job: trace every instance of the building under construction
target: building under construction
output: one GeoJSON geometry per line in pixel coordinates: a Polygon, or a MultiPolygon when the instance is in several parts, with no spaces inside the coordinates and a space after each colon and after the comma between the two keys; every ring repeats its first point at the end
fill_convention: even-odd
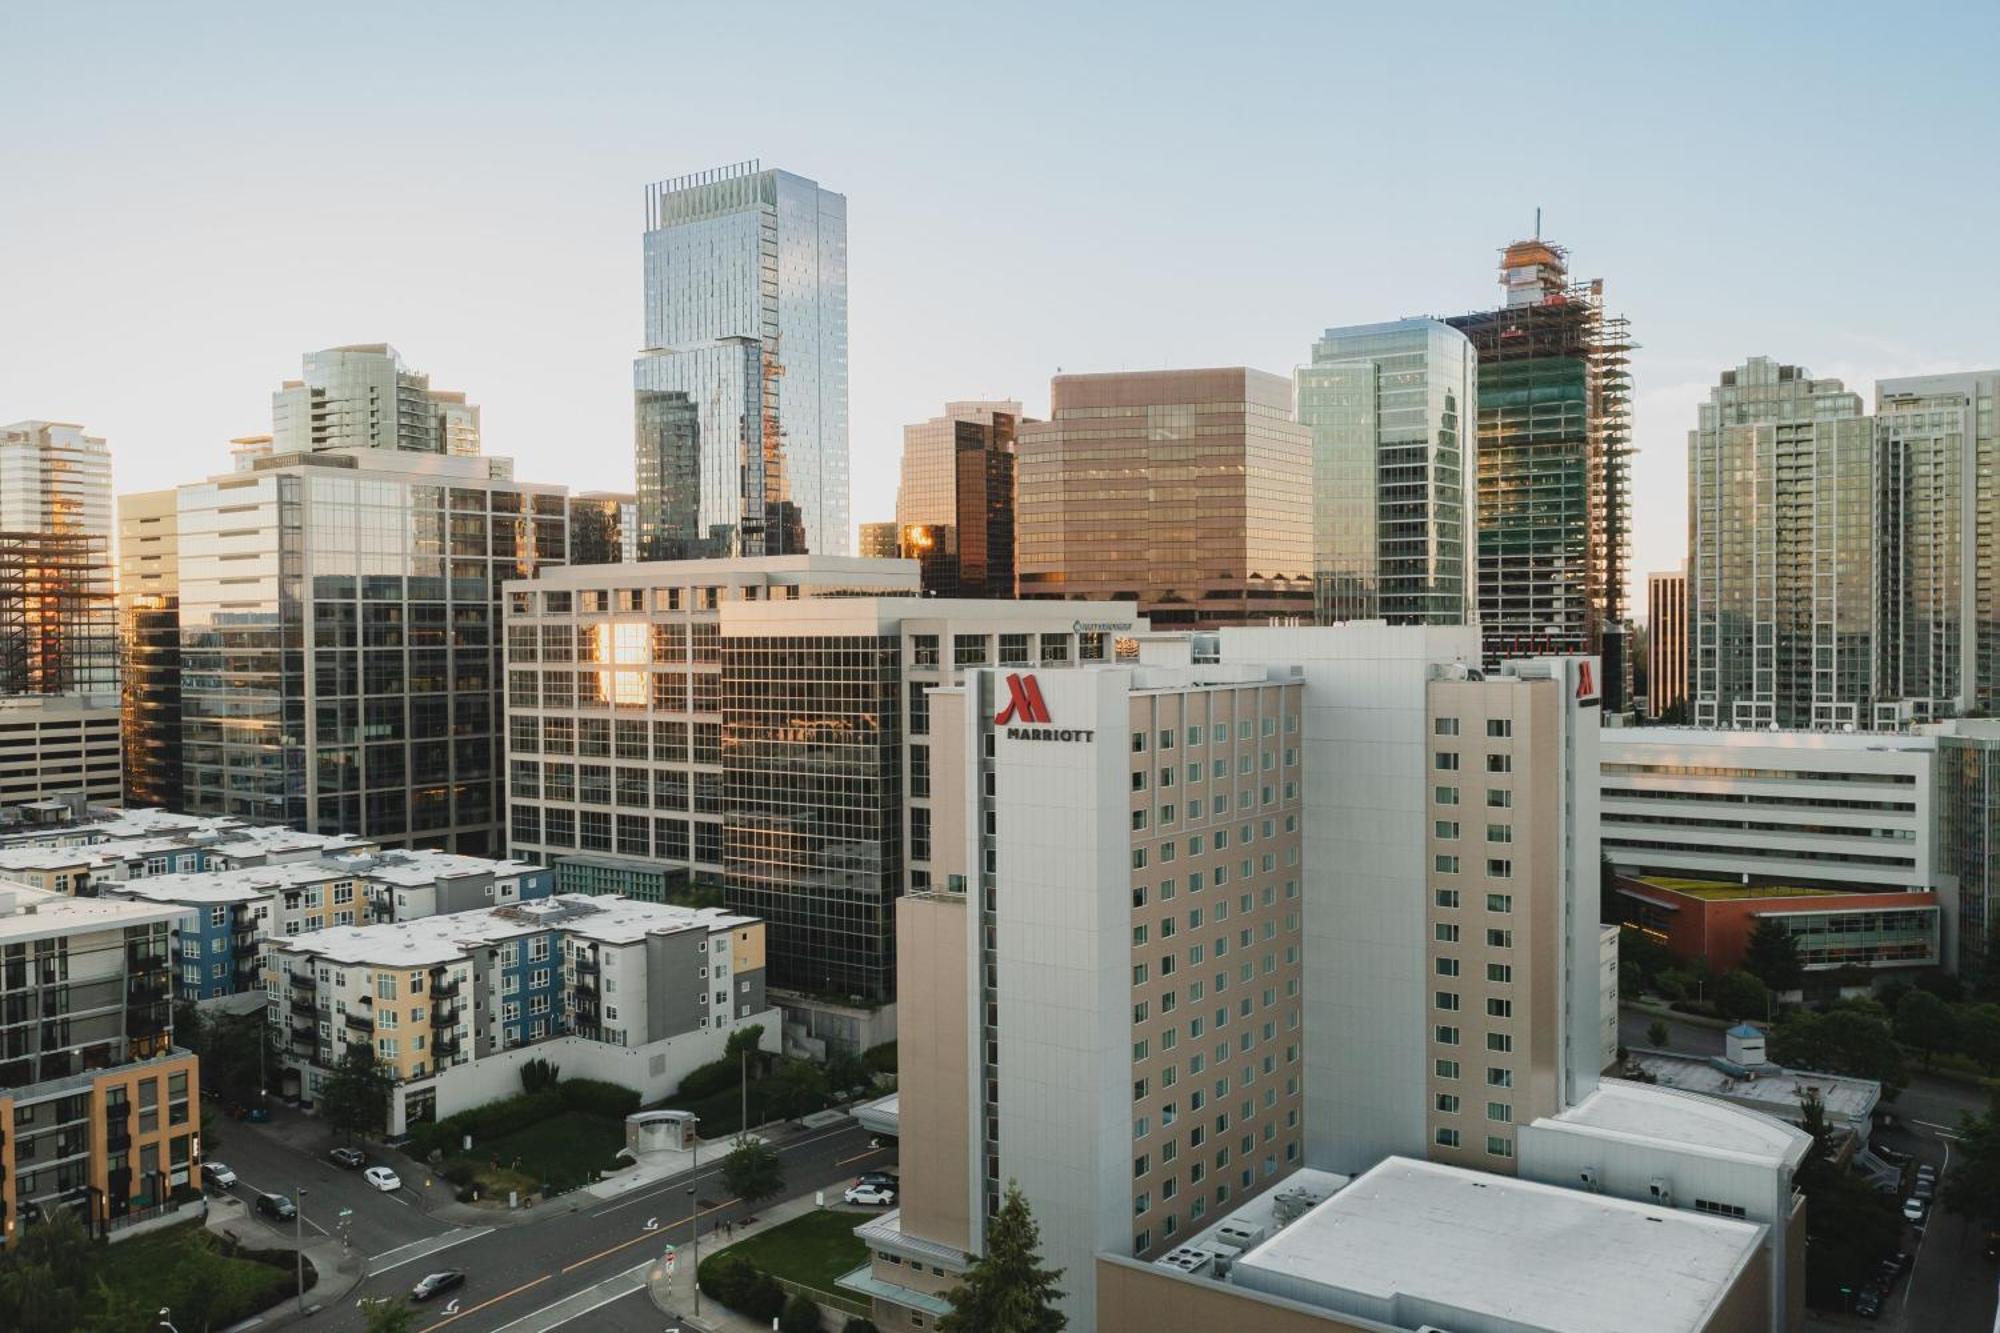
{"type": "Polygon", "coordinates": [[[0,694],[113,694],[118,689],[116,617],[107,544],[102,537],[78,532],[0,531],[0,694]]]}
{"type": "Polygon", "coordinates": [[[1478,350],[1478,600],[1487,662],[1534,653],[1598,653],[1603,659],[1602,697],[1607,708],[1622,708],[1628,692],[1625,593],[1629,539],[1630,341],[1626,319],[1604,312],[1602,280],[1570,284],[1566,250],[1537,238],[1508,245],[1501,260],[1502,308],[1448,319],[1478,350]]]}

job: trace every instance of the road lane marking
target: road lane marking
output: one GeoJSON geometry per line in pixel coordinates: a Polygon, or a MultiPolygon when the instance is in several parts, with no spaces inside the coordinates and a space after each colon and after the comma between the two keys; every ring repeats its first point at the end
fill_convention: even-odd
{"type": "Polygon", "coordinates": [[[602,1307],[623,1299],[645,1288],[645,1272],[656,1262],[649,1259],[629,1269],[499,1327],[492,1333],[507,1333],[521,1325],[540,1319],[577,1301],[617,1287],[611,1294],[594,1301],[580,1309],[563,1313],[560,1317],[537,1326],[535,1333],[544,1333],[572,1322],[602,1307]]]}
{"type": "Polygon", "coordinates": [[[857,1155],[836,1161],[833,1165],[842,1166],[856,1162],[885,1151],[885,1148],[874,1148],[857,1155]]]}
{"type": "MultiPolygon", "coordinates": [[[[635,1191],[622,1199],[590,1214],[592,1218],[602,1217],[625,1207],[654,1198],[670,1189],[712,1178],[719,1174],[719,1168],[712,1167],[691,1178],[685,1175],[665,1178],[655,1187],[641,1187],[643,1192],[635,1191]]],[[[781,1155],[845,1132],[862,1132],[858,1125],[849,1124],[835,1127],[785,1145],[778,1149],[781,1155]]]]}
{"type": "Polygon", "coordinates": [[[369,1276],[374,1276],[423,1259],[455,1246],[492,1234],[495,1228],[489,1226],[472,1229],[462,1229],[439,1236],[422,1238],[369,1258],[369,1276]],[[381,1260],[418,1246],[430,1247],[380,1267],[375,1267],[381,1260]]]}
{"type": "Polygon", "coordinates": [[[545,1274],[477,1305],[468,1308],[424,1328],[420,1333],[428,1333],[512,1297],[552,1279],[553,1274],[545,1274]]]}
{"type": "Polygon", "coordinates": [[[680,1218],[672,1220],[653,1230],[642,1230],[639,1235],[567,1265],[560,1270],[564,1274],[631,1246],[659,1236],[691,1221],[697,1223],[701,1218],[740,1202],[739,1198],[731,1198],[694,1214],[692,1218],[680,1218]]]}

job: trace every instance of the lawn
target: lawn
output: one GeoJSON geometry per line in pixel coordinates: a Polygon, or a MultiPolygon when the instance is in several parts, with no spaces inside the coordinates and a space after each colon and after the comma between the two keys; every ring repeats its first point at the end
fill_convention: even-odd
{"type": "Polygon", "coordinates": [[[866,1220],[866,1215],[818,1209],[729,1246],[724,1252],[738,1254],[771,1276],[829,1293],[838,1293],[834,1280],[867,1262],[869,1248],[852,1233],[855,1227],[866,1220]]]}
{"type": "Polygon", "coordinates": [[[544,1182],[560,1192],[596,1180],[601,1171],[615,1169],[622,1164],[616,1155],[626,1142],[623,1122],[599,1116],[573,1112],[555,1116],[493,1139],[475,1140],[472,1154],[452,1157],[471,1166],[486,1198],[504,1198],[507,1191],[539,1192],[544,1182]]]}
{"type": "Polygon", "coordinates": [[[189,1314],[201,1306],[201,1294],[193,1290],[198,1280],[214,1282],[209,1318],[210,1325],[220,1329],[270,1307],[297,1291],[294,1269],[242,1258],[224,1257],[217,1239],[196,1223],[141,1235],[105,1248],[94,1268],[94,1276],[101,1276],[112,1292],[138,1299],[148,1310],[164,1306],[189,1314]]]}

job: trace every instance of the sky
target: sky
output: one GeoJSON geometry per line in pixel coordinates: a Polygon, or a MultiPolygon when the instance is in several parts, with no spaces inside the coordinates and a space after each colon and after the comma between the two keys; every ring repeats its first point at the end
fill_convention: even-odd
{"type": "Polygon", "coordinates": [[[632,488],[630,363],[641,339],[642,190],[645,182],[755,157],[847,195],[849,217],[852,512],[856,522],[891,516],[902,427],[961,397],[1017,397],[1039,415],[1052,373],[1240,364],[1288,373],[1324,327],[1495,305],[1498,249],[1534,229],[1571,250],[1573,278],[1601,277],[1634,336],[1634,583],[1685,554],[1685,432],[1719,371],[1764,354],[1870,393],[1875,378],[2000,364],[2000,172],[1999,6],[1382,4],[1092,5],[682,4],[173,5],[0,1],[9,96],[0,110],[0,419],[75,420],[110,440],[119,492],[170,486],[228,468],[227,439],[269,430],[269,395],[311,348],[377,340],[482,406],[486,452],[516,458],[519,477],[600,489],[632,488]]]}

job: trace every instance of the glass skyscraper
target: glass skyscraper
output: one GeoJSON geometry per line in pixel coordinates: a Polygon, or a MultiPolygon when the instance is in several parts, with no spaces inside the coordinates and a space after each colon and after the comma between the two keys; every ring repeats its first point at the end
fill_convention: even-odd
{"type": "Polygon", "coordinates": [[[1872,434],[1859,397],[1834,379],[1814,380],[1806,370],[1759,357],[1723,374],[1689,435],[1689,556],[1687,596],[1692,721],[1700,725],[1828,727],[1867,723],[1873,698],[1873,571],[1872,434]]]}
{"type": "Polygon", "coordinates": [[[1314,478],[1313,504],[1315,618],[1321,623],[1380,618],[1395,624],[1471,624],[1478,619],[1471,589],[1476,525],[1469,503],[1469,432],[1477,400],[1478,356],[1468,338],[1448,325],[1428,318],[1328,329],[1312,350],[1312,363],[1295,371],[1297,418],[1313,432],[1314,478]]]}
{"type": "Polygon", "coordinates": [[[634,365],[635,435],[641,554],[644,559],[849,552],[846,199],[801,177],[749,162],[655,183],[647,188],[644,247],[645,349],[634,365]]]}

